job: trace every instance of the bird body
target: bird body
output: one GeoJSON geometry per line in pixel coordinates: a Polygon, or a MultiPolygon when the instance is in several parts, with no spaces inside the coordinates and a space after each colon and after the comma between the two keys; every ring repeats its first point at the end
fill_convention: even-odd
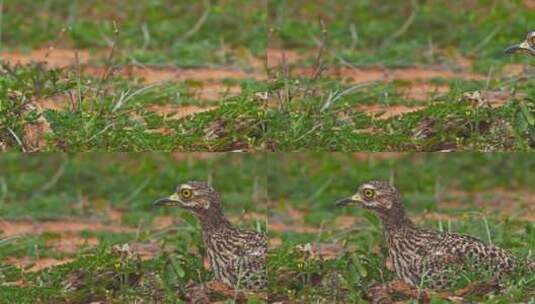
{"type": "Polygon", "coordinates": [[[457,280],[460,272],[470,270],[489,273],[494,278],[500,278],[514,269],[515,262],[512,256],[505,250],[495,246],[486,244],[474,237],[453,233],[423,229],[416,226],[406,215],[397,189],[385,182],[373,181],[361,186],[355,195],[340,201],[338,205],[347,205],[353,203],[359,203],[365,208],[370,209],[377,213],[382,220],[387,248],[396,274],[400,279],[415,287],[428,287],[432,289],[439,290],[450,288],[457,280]]]}
{"type": "Polygon", "coordinates": [[[230,286],[244,287],[246,289],[261,289],[265,283],[265,268],[267,249],[267,240],[265,235],[253,232],[239,230],[229,225],[220,227],[212,230],[203,230],[203,242],[207,249],[208,259],[216,279],[230,286]]]}
{"type": "Polygon", "coordinates": [[[257,290],[264,288],[266,283],[266,274],[265,269],[267,249],[267,238],[265,234],[237,229],[225,218],[222,209],[220,197],[216,191],[205,182],[192,181],[178,186],[176,191],[173,195],[156,201],[154,205],[165,206],[179,206],[192,212],[200,221],[202,232],[202,239],[207,252],[209,263],[216,280],[238,289],[257,290]]]}

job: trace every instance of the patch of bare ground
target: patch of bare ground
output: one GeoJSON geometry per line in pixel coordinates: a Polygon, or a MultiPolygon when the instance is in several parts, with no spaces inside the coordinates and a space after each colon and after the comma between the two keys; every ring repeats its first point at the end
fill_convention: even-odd
{"type": "Polygon", "coordinates": [[[403,97],[410,100],[423,101],[430,100],[428,99],[436,96],[445,94],[449,92],[449,86],[445,85],[435,85],[427,83],[414,83],[409,86],[400,90],[403,97]]]}
{"type": "Polygon", "coordinates": [[[484,102],[492,106],[497,107],[502,106],[505,104],[513,97],[511,92],[507,91],[493,91],[485,90],[483,91],[479,91],[481,92],[481,96],[484,102]]]}
{"type": "Polygon", "coordinates": [[[276,67],[293,64],[303,57],[297,52],[293,50],[287,50],[275,48],[269,48],[267,51],[267,57],[268,67],[273,68],[271,67],[276,67]]]}
{"type": "MultiPolygon", "coordinates": [[[[114,70],[113,75],[119,76],[135,80],[147,85],[178,82],[186,82],[186,87],[189,95],[196,99],[212,101],[217,101],[226,98],[239,95],[242,88],[238,85],[228,85],[221,82],[226,79],[240,80],[247,79],[262,79],[261,74],[255,73],[251,73],[241,70],[227,67],[209,68],[191,68],[187,69],[179,68],[166,68],[148,67],[124,66],[114,70]]],[[[85,66],[82,70],[82,74],[98,77],[102,77],[107,70],[101,67],[85,66]]]]}
{"type": "Polygon", "coordinates": [[[136,232],[136,229],[129,227],[117,225],[112,225],[94,221],[79,221],[73,220],[41,221],[31,221],[27,220],[13,221],[0,221],[0,230],[2,233],[2,237],[6,237],[29,234],[40,234],[46,232],[61,234],[71,233],[79,233],[83,231],[106,231],[120,233],[136,232]]]}
{"type": "Polygon", "coordinates": [[[355,152],[357,153],[353,153],[353,157],[358,160],[363,161],[368,161],[379,160],[379,161],[391,159],[399,159],[404,157],[408,154],[404,153],[396,152],[379,152],[373,153],[359,152],[355,152]]]}
{"type": "Polygon", "coordinates": [[[165,216],[158,216],[154,218],[151,225],[157,229],[162,229],[170,227],[174,225],[175,223],[175,217],[173,216],[163,215],[165,216]]]}
{"type": "Polygon", "coordinates": [[[75,259],[69,258],[62,259],[48,258],[39,258],[23,257],[19,258],[11,257],[7,257],[5,260],[6,263],[22,268],[26,269],[31,272],[39,271],[50,267],[65,264],[73,261],[75,259]]]}
{"type": "Polygon", "coordinates": [[[171,119],[176,120],[180,119],[196,114],[211,111],[217,108],[212,106],[210,107],[202,107],[191,105],[184,106],[170,105],[148,105],[147,110],[163,115],[167,119],[171,119]]]}
{"type": "MultiPolygon", "coordinates": [[[[36,258],[26,256],[24,257],[9,257],[5,259],[5,263],[25,269],[30,272],[36,272],[47,268],[64,264],[74,261],[74,258],[69,257],[65,257],[61,259],[51,258],[50,257],[36,258]]],[[[98,239],[93,238],[85,239],[77,237],[73,237],[69,238],[62,238],[62,241],[59,243],[55,241],[52,243],[46,242],[58,252],[73,255],[83,246],[94,246],[98,245],[98,239]]],[[[129,243],[128,245],[129,251],[141,260],[147,260],[152,258],[158,254],[161,249],[159,245],[154,243],[129,243]]]]}
{"type": "Polygon", "coordinates": [[[8,51],[0,52],[0,57],[3,61],[13,65],[18,64],[25,65],[34,62],[44,62],[50,68],[63,68],[76,65],[78,59],[78,64],[84,64],[90,61],[91,56],[89,52],[85,50],[65,49],[36,49],[28,52],[8,51]]]}
{"type": "Polygon", "coordinates": [[[502,70],[502,74],[513,76],[523,75],[527,68],[525,64],[515,63],[511,63],[506,65],[505,65],[502,70]]]}
{"type": "Polygon", "coordinates": [[[420,110],[424,108],[423,106],[417,106],[395,105],[373,104],[367,104],[365,105],[361,105],[357,106],[357,110],[366,113],[376,119],[387,119],[420,110]]]}
{"type": "MultiPolygon", "coordinates": [[[[323,74],[343,79],[350,83],[358,83],[380,81],[385,81],[400,80],[413,82],[429,80],[437,78],[449,79],[456,78],[471,80],[484,80],[486,76],[478,74],[463,72],[456,72],[448,69],[440,68],[420,68],[416,67],[395,69],[388,69],[375,67],[367,68],[334,67],[326,70],[323,74]]],[[[314,68],[297,68],[293,70],[296,75],[308,77],[312,76],[314,72],[314,68]]]]}
{"type": "Polygon", "coordinates": [[[305,225],[304,218],[306,211],[300,210],[293,208],[289,207],[282,210],[278,210],[274,213],[268,216],[268,230],[276,232],[285,232],[290,231],[300,233],[319,233],[320,229],[316,227],[305,225]]]}
{"type": "Polygon", "coordinates": [[[335,223],[334,222],[336,228],[343,230],[351,228],[355,223],[357,220],[358,219],[354,216],[350,215],[343,215],[336,218],[335,223]]]}
{"type": "Polygon", "coordinates": [[[278,220],[270,220],[268,223],[268,229],[269,231],[280,232],[287,232],[289,231],[299,233],[307,233],[314,234],[319,233],[320,229],[316,227],[302,225],[298,223],[293,223],[289,224],[282,222],[278,220]]]}
{"type": "Polygon", "coordinates": [[[312,242],[314,243],[309,243],[301,245],[297,245],[296,248],[298,251],[308,259],[315,259],[326,260],[336,258],[343,250],[343,245],[337,242],[333,243],[328,243],[312,242]]]}
{"type": "Polygon", "coordinates": [[[67,254],[74,254],[82,247],[93,247],[98,245],[99,241],[97,237],[84,238],[78,235],[75,235],[71,233],[61,235],[56,239],[50,239],[45,242],[47,246],[54,248],[57,252],[61,252],[67,254]]]}
{"type": "Polygon", "coordinates": [[[282,239],[277,237],[271,237],[273,238],[269,238],[269,244],[271,248],[275,248],[280,246],[281,244],[282,246],[282,239]]]}
{"type": "Polygon", "coordinates": [[[455,190],[449,190],[442,201],[438,204],[439,208],[448,209],[455,209],[459,210],[468,209],[476,207],[486,211],[498,213],[500,215],[509,217],[513,219],[530,222],[535,221],[535,196],[532,192],[526,191],[508,191],[501,189],[496,189],[479,193],[471,193],[455,190]]]}
{"type": "MultiPolygon", "coordinates": [[[[113,74],[131,79],[135,79],[147,84],[170,82],[197,81],[202,84],[194,91],[196,98],[210,100],[217,100],[223,97],[232,96],[240,94],[241,90],[240,86],[228,86],[221,83],[224,79],[233,79],[237,80],[250,79],[260,80],[265,78],[264,74],[260,71],[255,71],[251,72],[231,67],[195,68],[175,68],[128,66],[122,66],[112,70],[113,74]]],[[[44,62],[48,68],[66,68],[73,67],[79,64],[81,68],[80,72],[84,75],[91,76],[102,77],[111,71],[106,67],[89,65],[89,62],[94,59],[98,60],[103,57],[102,51],[99,55],[91,54],[87,50],[64,49],[46,49],[37,49],[27,52],[9,51],[0,53],[0,58],[4,61],[11,64],[27,64],[33,62],[44,62]]]]}
{"type": "Polygon", "coordinates": [[[188,161],[193,159],[200,160],[204,160],[218,158],[225,157],[227,154],[223,152],[198,152],[194,153],[184,152],[173,152],[175,153],[171,153],[172,158],[177,161],[188,161]]]}
{"type": "Polygon", "coordinates": [[[208,84],[203,84],[200,88],[192,90],[192,94],[193,98],[202,100],[217,101],[228,97],[240,95],[241,91],[241,86],[227,86],[222,84],[216,83],[210,83],[208,84]]]}
{"type": "Polygon", "coordinates": [[[493,279],[493,280],[482,282],[474,282],[463,288],[451,291],[436,292],[431,290],[413,287],[400,280],[396,280],[385,283],[375,283],[370,286],[364,295],[365,299],[369,300],[373,303],[399,303],[393,299],[401,297],[417,300],[420,303],[433,303],[432,299],[442,299],[454,303],[463,303],[467,301],[463,297],[474,296],[481,296],[499,291],[501,287],[497,280],[493,279]]]}
{"type": "Polygon", "coordinates": [[[531,9],[535,9],[535,0],[523,0],[523,3],[526,8],[531,9]]]}
{"type": "MultiPolygon", "coordinates": [[[[40,116],[35,122],[26,124],[23,129],[22,136],[22,143],[26,152],[31,152],[38,151],[44,148],[46,144],[44,138],[44,134],[50,132],[51,128],[49,122],[44,117],[40,116]]],[[[58,110],[68,106],[68,99],[62,95],[57,95],[52,97],[34,100],[26,105],[24,110],[27,112],[35,110],[38,114],[42,114],[46,110],[58,110]]]]}
{"type": "MultiPolygon", "coordinates": [[[[169,82],[173,81],[178,82],[189,80],[189,81],[208,82],[219,82],[225,79],[233,79],[237,80],[250,79],[254,79],[259,80],[264,78],[263,74],[256,72],[248,72],[243,70],[227,67],[201,68],[166,68],[152,67],[124,66],[114,70],[114,74],[120,76],[132,79],[137,79],[147,84],[169,82]]],[[[82,70],[82,74],[100,77],[105,73],[107,69],[103,67],[85,66],[82,70]]]]}
{"type": "Polygon", "coordinates": [[[256,212],[244,212],[237,216],[233,216],[230,218],[232,222],[237,222],[235,223],[244,222],[252,222],[256,221],[265,222],[267,219],[267,215],[266,213],[256,212]]]}

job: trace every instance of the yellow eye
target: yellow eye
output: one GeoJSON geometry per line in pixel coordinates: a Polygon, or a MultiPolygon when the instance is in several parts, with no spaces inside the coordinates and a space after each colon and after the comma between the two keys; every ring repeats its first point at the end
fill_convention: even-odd
{"type": "Polygon", "coordinates": [[[363,195],[367,198],[373,198],[375,195],[375,191],[372,189],[364,189],[363,191],[363,195]]]}
{"type": "Polygon", "coordinates": [[[187,189],[187,188],[185,189],[181,189],[180,191],[180,195],[181,197],[186,199],[191,198],[192,194],[193,194],[191,189],[187,189]]]}

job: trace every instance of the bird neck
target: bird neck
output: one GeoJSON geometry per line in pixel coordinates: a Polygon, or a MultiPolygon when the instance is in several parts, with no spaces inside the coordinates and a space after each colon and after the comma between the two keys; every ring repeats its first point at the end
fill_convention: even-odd
{"type": "Polygon", "coordinates": [[[220,208],[210,210],[205,211],[207,212],[198,213],[197,215],[200,221],[203,232],[209,233],[223,230],[232,229],[232,225],[226,218],[220,208]]]}
{"type": "Polygon", "coordinates": [[[413,222],[407,217],[403,208],[399,207],[379,214],[383,224],[383,226],[386,232],[395,231],[404,228],[414,228],[415,226],[413,222]]]}

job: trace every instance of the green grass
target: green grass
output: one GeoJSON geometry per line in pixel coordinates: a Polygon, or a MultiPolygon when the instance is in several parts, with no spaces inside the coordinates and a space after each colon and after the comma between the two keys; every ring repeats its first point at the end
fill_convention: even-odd
{"type": "Polygon", "coordinates": [[[288,64],[289,72],[285,68],[275,67],[270,72],[278,77],[272,88],[274,103],[279,106],[268,112],[272,128],[267,137],[272,138],[281,151],[435,151],[454,144],[456,150],[485,151],[528,151],[534,148],[533,109],[533,72],[530,68],[531,58],[520,56],[505,57],[503,51],[506,47],[521,40],[533,25],[528,22],[535,17],[533,10],[528,9],[519,1],[495,1],[491,6],[485,1],[424,2],[414,1],[403,3],[396,1],[361,1],[349,4],[342,1],[310,1],[306,3],[272,0],[269,6],[272,30],[270,37],[274,46],[297,52],[302,58],[288,64]],[[455,79],[428,79],[419,82],[447,85],[449,92],[420,101],[410,100],[399,93],[417,81],[398,80],[362,85],[328,71],[332,67],[358,68],[381,67],[387,68],[428,67],[460,71],[460,57],[466,58],[472,63],[466,70],[483,75],[483,81],[464,80],[460,75],[455,79]],[[528,98],[514,96],[507,98],[506,106],[487,113],[486,123],[509,124],[502,133],[497,136],[495,130],[475,131],[482,118],[472,114],[462,114],[470,109],[456,104],[462,92],[484,90],[521,93],[528,98]],[[425,108],[414,114],[403,115],[387,121],[371,119],[355,107],[368,104],[397,105],[417,105],[425,108]],[[426,116],[437,120],[432,138],[422,140],[413,138],[413,128],[426,116]],[[294,75],[292,70],[304,66],[328,70],[314,79],[294,75]],[[509,63],[521,63],[527,68],[521,76],[513,78],[503,69],[509,63]],[[445,126],[458,118],[470,126],[468,132],[449,129],[445,126]]]}
{"type": "Polygon", "coordinates": [[[124,62],[156,65],[193,66],[206,66],[226,64],[242,64],[248,54],[260,55],[265,52],[266,13],[264,1],[259,0],[255,1],[227,0],[218,2],[186,0],[178,2],[167,0],[161,0],[126,4],[120,1],[100,1],[84,2],[64,0],[32,1],[4,0],[2,43],[3,47],[28,49],[40,47],[54,42],[61,46],[93,50],[107,48],[116,43],[120,51],[120,60],[124,62]],[[230,49],[228,53],[219,52],[222,46],[230,49]],[[242,31],[246,26],[248,31],[242,31]]]}
{"type": "Polygon", "coordinates": [[[182,1],[178,3],[162,0],[125,5],[112,1],[95,1],[86,3],[58,0],[37,2],[31,1],[4,1],[1,42],[4,50],[30,50],[49,46],[87,50],[96,57],[88,65],[115,68],[127,66],[182,68],[200,68],[231,67],[252,74],[244,79],[219,79],[225,86],[236,85],[242,88],[241,94],[212,101],[202,100],[194,93],[208,83],[203,80],[188,79],[155,85],[144,84],[135,74],[132,80],[119,75],[103,78],[80,74],[76,69],[53,69],[40,65],[12,66],[4,64],[0,72],[0,149],[26,151],[211,151],[249,150],[278,151],[432,151],[447,149],[478,151],[531,151],[535,145],[534,92],[531,58],[520,56],[505,57],[502,49],[523,39],[535,15],[520,2],[500,1],[488,6],[487,1],[426,2],[414,1],[410,3],[362,1],[348,5],[340,1],[310,1],[306,3],[282,1],[182,1]],[[312,67],[332,68],[336,66],[350,68],[382,67],[387,69],[405,67],[426,67],[478,73],[482,80],[465,79],[461,73],[450,79],[438,77],[417,81],[395,79],[366,85],[352,83],[349,79],[324,72],[313,79],[292,74],[293,68],[312,67]],[[505,106],[480,113],[457,103],[463,93],[475,90],[506,93],[505,106]],[[367,105],[388,105],[423,106],[419,112],[386,120],[370,117],[361,107],[367,105]],[[218,106],[217,110],[180,119],[164,119],[163,113],[147,110],[154,105],[188,106],[218,106]],[[281,67],[263,68],[268,44],[296,52],[302,57],[289,65],[289,73],[281,67]],[[450,92],[430,96],[424,100],[411,100],[402,93],[417,82],[447,86],[450,92]],[[43,111],[31,108],[35,100],[69,99],[65,109],[43,111]],[[436,120],[429,139],[414,138],[414,128],[425,118],[436,120]],[[45,141],[36,146],[27,131],[44,122],[50,125],[39,137],[45,141]],[[508,75],[507,66],[514,63],[526,66],[522,74],[508,75]],[[206,136],[215,125],[221,131],[218,138],[206,136]],[[463,69],[458,58],[464,58],[472,63],[463,69]],[[454,125],[467,127],[450,130],[452,120],[454,125]]]}
{"type": "MultiPolygon", "coordinates": [[[[228,78],[219,80],[223,87],[234,85],[241,87],[242,93],[232,97],[223,97],[213,101],[201,100],[195,93],[205,85],[205,80],[188,79],[152,85],[144,84],[136,74],[132,79],[121,76],[94,77],[80,73],[76,68],[54,69],[41,64],[11,65],[4,62],[0,71],[0,150],[37,151],[212,151],[262,148],[269,141],[263,137],[264,123],[262,106],[254,94],[265,90],[267,85],[252,76],[242,80],[228,78]],[[218,106],[214,111],[181,119],[163,119],[164,112],[146,110],[151,105],[189,106],[218,106]],[[50,127],[37,133],[44,143],[33,145],[28,130],[45,123],[50,127]],[[33,106],[38,100],[49,100],[63,107],[59,109],[42,110],[33,106]],[[222,124],[219,138],[206,138],[210,123],[222,124]]],[[[88,65],[120,70],[126,66],[178,68],[216,68],[222,66],[252,73],[257,70],[252,63],[264,61],[266,44],[266,10],[264,1],[179,1],[156,1],[124,4],[116,1],[94,1],[90,3],[58,0],[40,1],[3,1],[0,42],[2,51],[27,51],[49,47],[89,51],[94,57],[88,65]]]]}
{"type": "MultiPolygon", "coordinates": [[[[151,105],[169,105],[178,107],[191,105],[206,106],[211,104],[194,98],[188,91],[188,83],[170,83],[150,86],[132,83],[120,78],[109,79],[103,84],[97,79],[89,77],[78,79],[65,70],[46,70],[41,64],[14,68],[6,66],[7,72],[0,79],[0,94],[2,95],[0,111],[0,139],[7,149],[31,151],[37,148],[24,141],[25,128],[40,123],[39,118],[45,118],[51,129],[43,136],[45,143],[39,150],[44,151],[209,151],[234,150],[238,147],[247,148],[260,147],[268,141],[264,137],[265,121],[261,101],[254,95],[265,86],[254,80],[241,82],[242,92],[239,96],[225,98],[218,102],[219,107],[215,110],[181,119],[166,118],[164,113],[150,111],[146,108],[151,105]],[[55,96],[65,96],[72,91],[83,99],[69,98],[62,109],[48,109],[41,113],[37,109],[28,107],[29,100],[51,99],[55,96]],[[216,138],[207,137],[207,132],[215,121],[220,121],[220,136],[216,138]]],[[[167,113],[172,117],[173,112],[167,113]]]]}
{"type": "MultiPolygon", "coordinates": [[[[503,60],[503,48],[511,43],[511,39],[521,39],[534,26],[529,22],[535,18],[535,13],[522,4],[522,1],[496,1],[491,5],[486,1],[476,1],[430,2],[412,1],[403,3],[396,1],[385,1],[380,4],[372,1],[361,1],[349,4],[340,0],[326,2],[322,1],[312,1],[305,3],[273,0],[268,4],[272,24],[277,33],[276,40],[284,47],[299,50],[316,49],[318,40],[323,36],[320,20],[324,22],[327,35],[328,59],[330,63],[337,64],[344,62],[356,65],[381,65],[397,67],[419,64],[452,64],[452,55],[460,55],[476,59],[480,70],[486,72],[490,66],[501,65],[509,60],[503,60]]],[[[521,62],[529,62],[529,58],[522,58],[521,62]]]]}

